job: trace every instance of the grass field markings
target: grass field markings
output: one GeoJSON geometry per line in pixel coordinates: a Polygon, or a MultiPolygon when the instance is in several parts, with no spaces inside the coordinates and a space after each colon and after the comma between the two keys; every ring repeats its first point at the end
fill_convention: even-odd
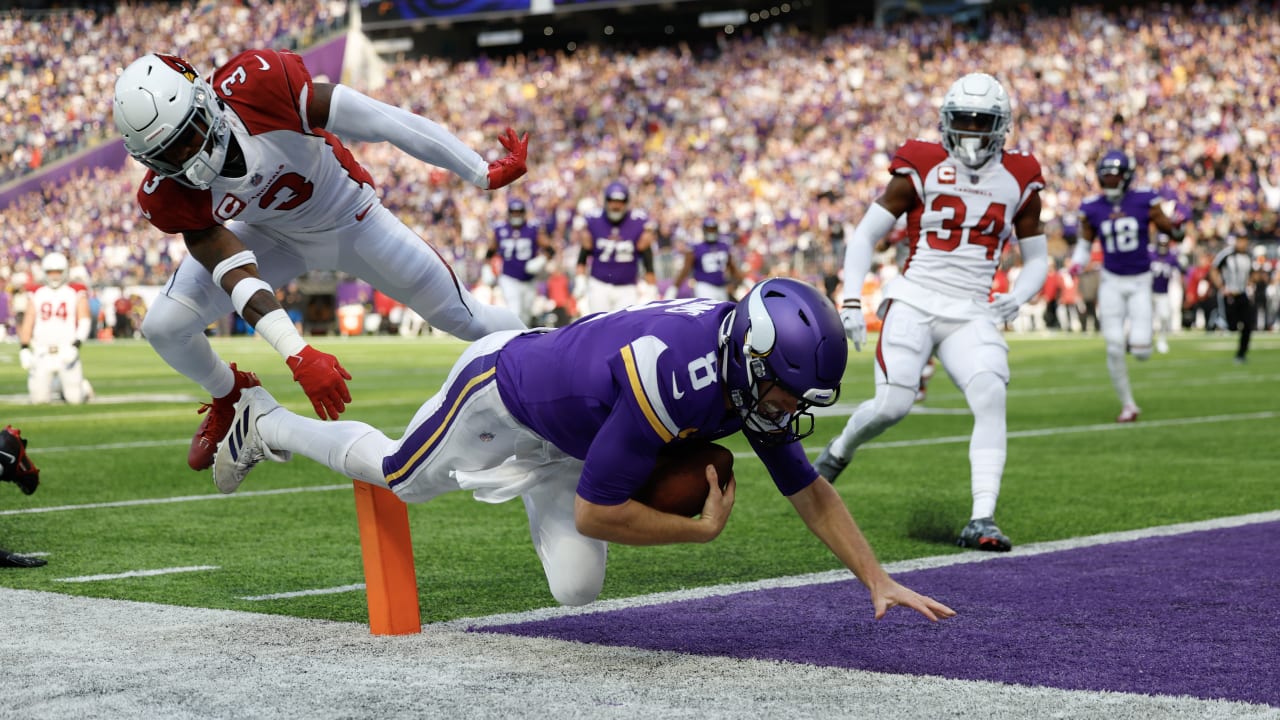
{"type": "Polygon", "coordinates": [[[119,573],[79,576],[63,578],[55,578],[53,582],[77,583],[103,581],[139,577],[147,577],[180,573],[209,571],[220,569],[220,566],[212,566],[202,565],[200,566],[190,566],[128,571],[119,573]]]}
{"type": "Polygon", "coordinates": [[[191,416],[193,429],[197,426],[196,421],[197,415],[193,409],[164,408],[164,409],[131,411],[127,412],[83,412],[52,414],[24,413],[22,419],[22,428],[37,423],[77,423],[81,424],[92,421],[128,421],[151,418],[168,418],[180,416],[191,416]]]}
{"type": "Polygon", "coordinates": [[[335,594],[366,590],[366,584],[361,583],[327,588],[294,591],[252,596],[240,596],[238,600],[251,601],[262,601],[311,596],[335,594]]]}
{"type": "MultiPolygon", "coordinates": [[[[1011,431],[1007,433],[1009,438],[1028,438],[1080,433],[1139,430],[1143,428],[1177,426],[1280,418],[1280,411],[1262,411],[1253,413],[1145,420],[1135,423],[1119,423],[1111,422],[1086,425],[1011,431]]],[[[966,434],[961,436],[946,436],[905,440],[870,442],[858,449],[912,447],[969,442],[972,436],[966,434]]],[[[753,458],[755,452],[741,451],[733,453],[736,459],[753,458]]],[[[806,449],[806,454],[816,454],[822,448],[815,447],[806,449]]]]}
{"type": "Polygon", "coordinates": [[[218,494],[196,495],[156,498],[150,498],[75,505],[53,506],[0,511],[0,516],[33,514],[66,511],[143,506],[213,500],[228,500],[239,498],[268,496],[312,492],[322,492],[345,489],[350,490],[352,486],[348,483],[334,485],[308,486],[256,491],[241,491],[230,495],[218,494]]]}
{"type": "MultiPolygon", "coordinates": [[[[1084,425],[1012,431],[1008,432],[1008,438],[1029,438],[1095,432],[1132,431],[1156,427],[1167,427],[1280,418],[1280,411],[1261,412],[1147,420],[1136,423],[1118,424],[1113,422],[1084,425]]],[[[161,498],[148,498],[114,502],[4,510],[0,510],[0,516],[29,514],[89,509],[140,506],[194,501],[265,496],[303,492],[315,492],[350,489],[349,483],[332,485],[299,487],[260,491],[246,491],[228,495],[215,494],[161,498]]],[[[867,443],[861,449],[871,449],[913,447],[970,442],[970,435],[962,435],[867,443]]],[[[91,451],[114,448],[115,444],[104,446],[90,446],[55,448],[42,448],[41,452],[80,450],[91,451]]],[[[734,452],[735,459],[748,459],[755,456],[751,451],[734,452]]],[[[824,409],[828,411],[844,408],[843,415],[851,413],[854,406],[838,406],[824,409]]],[[[806,450],[809,455],[818,453],[821,448],[813,447],[806,450]]]]}
{"type": "MultiPolygon", "coordinates": [[[[514,624],[708,598],[762,590],[802,587],[812,585],[856,580],[850,572],[844,569],[657,593],[625,598],[599,600],[587,606],[538,608],[534,610],[444,621],[427,626],[463,630],[474,627],[514,624]]],[[[885,563],[884,569],[891,574],[985,562],[997,562],[1006,558],[1017,558],[1156,537],[1173,536],[1203,531],[1239,527],[1252,524],[1280,521],[1280,510],[1275,510],[1207,520],[1181,523],[1020,545],[1008,553],[964,552],[885,563]]]]}

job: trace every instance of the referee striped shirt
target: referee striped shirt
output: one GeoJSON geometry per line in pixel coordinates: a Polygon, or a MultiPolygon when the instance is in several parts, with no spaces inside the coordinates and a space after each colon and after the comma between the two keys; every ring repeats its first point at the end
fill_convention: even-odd
{"type": "Polygon", "coordinates": [[[1231,293],[1244,294],[1248,286],[1252,265],[1252,259],[1248,253],[1238,251],[1232,246],[1220,251],[1213,260],[1213,265],[1218,271],[1222,279],[1224,290],[1231,293]]]}

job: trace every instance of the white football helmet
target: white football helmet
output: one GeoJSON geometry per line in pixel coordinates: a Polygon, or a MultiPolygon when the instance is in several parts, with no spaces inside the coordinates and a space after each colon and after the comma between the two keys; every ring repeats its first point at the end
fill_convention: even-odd
{"type": "Polygon", "coordinates": [[[947,92],[942,103],[940,128],[944,147],[952,156],[968,167],[978,168],[1001,152],[1011,121],[1011,102],[1008,94],[995,78],[985,73],[971,73],[957,80],[947,92]],[[957,129],[953,126],[961,119],[973,122],[982,129],[957,129]]]}
{"type": "Polygon", "coordinates": [[[131,155],[157,174],[198,189],[207,189],[221,171],[226,159],[230,136],[230,126],[213,90],[189,63],[176,56],[153,53],[134,61],[117,78],[114,95],[114,120],[131,155]],[[189,143],[196,133],[204,133],[200,150],[177,165],[162,156],[169,147],[189,143]]]}
{"type": "Polygon", "coordinates": [[[66,256],[58,252],[53,252],[43,257],[41,265],[45,277],[43,282],[50,287],[57,288],[64,284],[67,281],[69,264],[66,256]],[[55,278],[49,275],[54,271],[60,274],[55,278]]]}

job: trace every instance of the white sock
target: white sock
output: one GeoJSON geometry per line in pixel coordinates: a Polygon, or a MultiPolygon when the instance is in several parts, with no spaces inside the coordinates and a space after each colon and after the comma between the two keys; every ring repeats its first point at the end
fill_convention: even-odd
{"type": "Polygon", "coordinates": [[[1006,389],[1003,379],[991,373],[981,373],[973,378],[965,389],[966,398],[974,415],[974,424],[969,449],[971,467],[972,519],[993,517],[1000,490],[1002,476],[1007,454],[1006,389]]]}
{"type": "Polygon", "coordinates": [[[292,451],[306,456],[348,477],[385,488],[387,484],[382,469],[382,460],[395,444],[383,434],[365,423],[353,421],[325,422],[300,416],[281,408],[258,417],[257,430],[264,443],[272,449],[292,451]]]}
{"type": "Polygon", "coordinates": [[[1108,370],[1117,396],[1123,405],[1136,405],[1132,392],[1123,349],[1113,350],[1109,346],[1106,357],[1108,370]]]}

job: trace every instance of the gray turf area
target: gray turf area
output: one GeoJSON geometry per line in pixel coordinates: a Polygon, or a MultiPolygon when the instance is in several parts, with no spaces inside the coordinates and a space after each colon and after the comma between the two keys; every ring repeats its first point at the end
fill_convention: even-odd
{"type": "Polygon", "coordinates": [[[510,717],[561,718],[852,718],[1205,718],[1280,718],[1279,708],[1192,699],[1057,690],[854,671],[774,662],[735,660],[466,632],[456,623],[426,627],[420,636],[373,637],[364,625],[0,589],[0,718],[487,718],[510,717]]]}

